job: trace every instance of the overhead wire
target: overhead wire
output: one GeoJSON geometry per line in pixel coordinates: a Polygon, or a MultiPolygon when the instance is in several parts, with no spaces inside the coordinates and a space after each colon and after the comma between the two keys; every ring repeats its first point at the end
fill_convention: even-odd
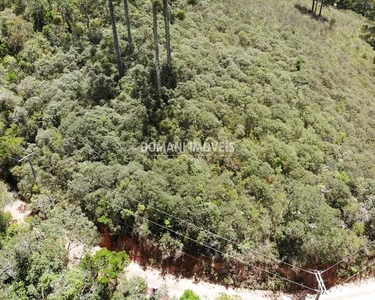
{"type": "MultiPolygon", "coordinates": [[[[159,227],[169,231],[175,234],[185,238],[202,246],[218,253],[225,257],[226,256],[239,262],[243,264],[254,268],[260,271],[276,277],[280,279],[299,286],[303,288],[308,289],[314,292],[319,292],[318,290],[292,280],[274,272],[269,271],[262,268],[253,264],[251,264],[247,262],[232,255],[226,253],[222,251],[210,246],[203,243],[197,240],[183,234],[177,231],[171,229],[165,226],[151,220],[143,216],[138,216],[141,218],[146,221],[159,227]]],[[[80,192],[86,192],[82,190],[74,187],[72,187],[72,188],[79,191],[80,192]]],[[[184,252],[182,253],[186,254],[188,253],[184,252]]],[[[193,256],[189,255],[187,255],[191,257],[193,256]]],[[[197,258],[192,257],[195,259],[197,258]]],[[[104,187],[106,186],[101,186],[104,187]]]]}
{"type": "Polygon", "coordinates": [[[374,265],[375,265],[375,261],[373,261],[373,262],[363,268],[348,278],[344,280],[344,281],[340,283],[340,285],[345,283],[349,281],[353,278],[360,274],[362,272],[366,270],[370,267],[374,265]]]}
{"type": "Polygon", "coordinates": [[[347,259],[351,258],[357,254],[364,250],[375,243],[375,240],[368,243],[364,246],[358,250],[341,259],[341,260],[337,262],[325,269],[326,270],[321,271],[321,275],[322,274],[333,268],[337,266],[343,262],[347,261],[347,259]]]}
{"type": "MultiPolygon", "coordinates": [[[[210,235],[215,236],[220,239],[224,240],[229,243],[231,243],[237,246],[237,247],[241,247],[241,245],[233,240],[229,239],[205,229],[195,224],[175,216],[163,210],[159,209],[144,202],[139,200],[133,199],[131,199],[127,198],[131,201],[137,202],[139,204],[144,205],[149,208],[153,209],[159,212],[176,220],[180,221],[197,229],[201,230],[210,235]]],[[[270,260],[274,260],[274,261],[288,266],[299,271],[302,271],[310,274],[314,274],[314,272],[299,267],[276,258],[270,258],[270,260]]],[[[262,255],[264,254],[254,249],[250,250],[252,251],[262,255]]]]}
{"type": "Polygon", "coordinates": [[[319,292],[319,290],[310,287],[298,282],[292,280],[274,272],[269,271],[262,268],[253,264],[247,262],[243,260],[232,255],[226,253],[213,247],[199,241],[183,234],[177,231],[171,229],[167,227],[142,216],[139,216],[139,217],[152,224],[159,227],[169,231],[175,234],[185,238],[200,245],[220,254],[224,257],[226,256],[243,264],[251,267],[267,274],[270,275],[274,276],[280,279],[288,282],[310,290],[314,292],[319,292]]]}

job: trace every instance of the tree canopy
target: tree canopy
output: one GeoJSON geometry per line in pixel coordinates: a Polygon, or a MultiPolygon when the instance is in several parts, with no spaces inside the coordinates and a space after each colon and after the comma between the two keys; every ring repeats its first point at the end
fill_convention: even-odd
{"type": "MultiPolygon", "coordinates": [[[[206,0],[138,1],[67,0],[61,1],[0,0],[0,177],[16,186],[21,197],[29,203],[34,217],[27,227],[9,226],[7,216],[0,214],[0,299],[76,299],[82,295],[90,299],[128,299],[136,289],[125,280],[119,283],[120,271],[128,261],[127,254],[104,251],[85,257],[79,265],[69,269],[65,238],[85,244],[87,250],[98,240],[98,228],[107,230],[112,236],[130,235],[140,243],[151,244],[161,250],[163,258],[180,258],[184,252],[216,259],[218,255],[213,249],[251,263],[269,265],[270,261],[281,260],[301,266],[323,268],[360,249],[375,237],[375,168],[374,135],[375,91],[373,1],[338,1],[338,9],[329,5],[324,12],[324,19],[317,20],[285,1],[206,0]],[[202,144],[233,142],[233,150],[222,153],[189,151],[161,153],[142,152],[142,143],[177,143],[186,141],[202,144]],[[19,160],[30,154],[37,176],[36,181],[28,162],[19,160]]],[[[135,285],[144,297],[145,283],[138,280],[135,285]]],[[[312,1],[299,0],[300,5],[309,9],[312,1]]],[[[197,299],[187,292],[185,299],[197,299]]],[[[231,259],[224,255],[220,259],[227,262],[231,259]]],[[[360,265],[360,258],[352,258],[360,265]]]]}

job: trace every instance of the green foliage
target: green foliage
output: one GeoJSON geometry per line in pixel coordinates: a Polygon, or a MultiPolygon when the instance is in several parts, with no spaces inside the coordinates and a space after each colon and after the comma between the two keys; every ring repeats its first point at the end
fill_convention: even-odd
{"type": "Polygon", "coordinates": [[[0,212],[0,237],[2,233],[4,233],[12,218],[11,214],[9,212],[5,213],[4,212],[0,212]]]}
{"type": "Polygon", "coordinates": [[[49,299],[57,300],[62,299],[76,299],[81,296],[84,292],[85,286],[85,276],[84,271],[78,268],[74,268],[68,271],[55,281],[55,287],[53,291],[49,296],[49,299]]]}
{"type": "Polygon", "coordinates": [[[185,290],[185,291],[181,297],[180,296],[180,300],[200,300],[200,298],[191,290],[185,290]]]}
{"type": "Polygon", "coordinates": [[[8,81],[10,83],[16,83],[18,81],[17,74],[16,72],[12,71],[10,71],[6,76],[5,78],[7,82],[8,81]]]}
{"type": "MultiPolygon", "coordinates": [[[[96,224],[114,234],[129,234],[162,250],[164,258],[182,259],[182,250],[209,256],[213,254],[190,240],[194,239],[251,262],[265,264],[273,258],[284,259],[300,265],[324,266],[359,248],[375,236],[375,180],[373,138],[375,104],[374,51],[357,33],[374,46],[373,24],[351,12],[329,8],[324,13],[329,22],[320,22],[305,16],[284,1],[231,1],[174,1],[171,27],[173,66],[165,75],[162,100],[154,96],[154,61],[151,4],[149,0],[130,2],[135,48],[134,55],[121,54],[126,70],[125,76],[119,81],[108,13],[99,0],[55,1],[0,1],[0,155],[1,177],[17,183],[20,194],[29,201],[34,217],[28,230],[20,226],[2,227],[4,247],[0,249],[1,266],[12,266],[1,278],[1,283],[14,299],[42,299],[42,292],[54,299],[84,299],[88,294],[97,299],[106,299],[113,295],[119,298],[144,297],[145,284],[141,282],[118,287],[120,272],[127,261],[126,255],[105,251],[86,257],[81,265],[68,270],[66,241],[83,242],[88,249],[97,239],[96,224]],[[195,153],[186,148],[180,153],[156,154],[141,151],[142,142],[199,142],[232,141],[235,151],[226,153],[195,153]],[[17,162],[25,153],[34,152],[33,163],[39,177],[35,183],[28,162],[17,162]],[[144,220],[147,219],[187,235],[190,239],[184,239],[144,220]],[[166,215],[163,211],[195,224],[195,228],[166,215]],[[228,240],[217,239],[200,228],[219,234],[228,240]],[[226,240],[236,241],[236,246],[226,240]]],[[[116,4],[120,47],[125,50],[127,33],[124,14],[116,4]]],[[[340,7],[360,10],[360,1],[340,1],[340,7]]],[[[163,22],[159,20],[160,45],[164,44],[163,22]]],[[[165,63],[166,49],[161,46],[161,61],[165,63]]],[[[302,0],[302,5],[311,6],[310,1],[302,0]]],[[[364,12],[370,18],[370,8],[364,12]]]]}
{"type": "Polygon", "coordinates": [[[159,241],[160,245],[160,248],[163,253],[163,257],[164,259],[171,258],[178,259],[181,255],[182,257],[183,251],[182,253],[183,244],[177,240],[175,240],[171,238],[169,233],[165,234],[159,241]]]}
{"type": "Polygon", "coordinates": [[[128,280],[124,278],[121,281],[116,291],[111,299],[116,300],[134,300],[132,299],[141,300],[146,300],[147,298],[147,284],[145,280],[143,278],[139,277],[132,277],[132,278],[128,280]]]}
{"type": "Polygon", "coordinates": [[[3,55],[8,53],[11,55],[16,55],[20,51],[21,51],[25,43],[32,34],[32,25],[21,17],[16,15],[15,15],[11,10],[7,9],[0,12],[0,25],[1,31],[0,35],[1,45],[1,51],[6,51],[6,53],[3,52],[3,55]]]}
{"type": "Polygon", "coordinates": [[[98,287],[97,292],[100,298],[105,299],[111,299],[111,298],[115,291],[117,286],[117,281],[119,274],[123,271],[124,267],[129,263],[128,255],[124,252],[113,252],[106,249],[101,249],[96,254],[92,256],[88,254],[84,257],[80,264],[80,267],[87,271],[90,275],[90,277],[98,287]]]}
{"type": "Polygon", "coordinates": [[[181,21],[183,21],[186,17],[186,12],[184,10],[180,10],[176,12],[176,18],[180,20],[181,21]]]}
{"type": "MultiPolygon", "coordinates": [[[[343,9],[349,9],[361,14],[370,20],[369,24],[365,24],[362,28],[362,38],[367,42],[375,49],[375,28],[374,24],[375,18],[375,2],[372,0],[344,0],[334,1],[330,0],[327,4],[336,4],[338,8],[343,9]]],[[[336,19],[334,18],[330,20],[330,29],[336,24],[336,19]]]]}
{"type": "Polygon", "coordinates": [[[81,264],[82,267],[92,273],[94,278],[97,278],[98,282],[104,285],[109,285],[112,281],[117,279],[118,275],[129,262],[128,255],[124,252],[112,252],[106,249],[101,249],[103,250],[98,251],[94,256],[86,255],[82,261],[81,264]]]}
{"type": "Polygon", "coordinates": [[[7,55],[9,51],[8,46],[6,41],[2,42],[0,44],[0,58],[6,57],[4,56],[7,55]]]}
{"type": "Polygon", "coordinates": [[[301,71],[304,61],[302,58],[299,58],[296,63],[296,69],[297,71],[301,71]]]}
{"type": "Polygon", "coordinates": [[[170,298],[168,295],[168,288],[166,284],[163,284],[155,293],[153,296],[153,300],[161,300],[176,299],[174,298],[170,298]]]}
{"type": "Polygon", "coordinates": [[[372,22],[371,24],[367,24],[362,27],[362,33],[363,39],[367,42],[375,49],[375,26],[372,22]]]}
{"type": "Polygon", "coordinates": [[[199,2],[199,0],[188,0],[188,4],[193,5],[197,5],[199,2]]]}
{"type": "Polygon", "coordinates": [[[329,4],[337,3],[336,4],[339,9],[350,9],[365,16],[370,18],[371,19],[375,18],[375,11],[374,2],[371,0],[341,0],[335,1],[329,0],[328,3],[329,4]]]}
{"type": "Polygon", "coordinates": [[[15,125],[11,128],[6,130],[5,134],[0,136],[0,153],[1,173],[3,176],[6,175],[9,170],[9,168],[15,164],[15,158],[20,156],[23,151],[21,147],[25,140],[21,137],[17,137],[17,129],[15,125]]]}

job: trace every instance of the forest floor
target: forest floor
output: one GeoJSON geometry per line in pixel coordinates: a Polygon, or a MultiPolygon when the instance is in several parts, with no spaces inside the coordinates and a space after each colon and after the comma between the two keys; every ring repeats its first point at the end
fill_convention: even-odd
{"type": "Polygon", "coordinates": [[[4,211],[7,212],[11,213],[13,220],[20,224],[21,223],[23,223],[25,218],[30,214],[30,212],[27,208],[27,204],[24,202],[20,200],[17,200],[13,202],[8,204],[4,207],[4,211]]]}
{"type": "MultiPolygon", "coordinates": [[[[244,300],[267,300],[265,299],[279,300],[306,299],[310,300],[315,299],[315,295],[311,295],[304,297],[279,293],[275,293],[268,291],[260,291],[240,289],[227,288],[221,285],[213,284],[205,282],[198,282],[191,279],[180,278],[170,275],[163,276],[160,271],[156,269],[150,268],[145,269],[135,262],[131,262],[126,269],[128,278],[137,277],[144,278],[150,288],[159,288],[163,285],[167,286],[171,296],[180,297],[186,289],[191,289],[203,299],[214,299],[218,297],[222,294],[233,295],[238,295],[244,300]]],[[[319,300],[371,300],[375,299],[375,278],[365,279],[358,283],[350,283],[332,288],[327,295],[322,295],[319,300]]],[[[9,203],[5,206],[4,211],[11,213],[14,220],[21,224],[24,220],[30,213],[25,202],[19,200],[10,193],[8,193],[9,203]]],[[[83,256],[83,246],[79,245],[72,245],[70,259],[75,260],[83,256]]],[[[94,253],[101,247],[94,247],[91,252],[94,253]]]]}
{"type": "Polygon", "coordinates": [[[9,186],[4,183],[5,182],[0,181],[0,193],[1,197],[3,197],[2,201],[3,205],[5,204],[4,209],[3,207],[4,212],[9,212],[12,216],[13,220],[19,224],[24,223],[24,219],[28,216],[30,215],[31,211],[29,211],[27,203],[20,200],[16,193],[15,193],[11,191],[10,190],[9,186]]]}

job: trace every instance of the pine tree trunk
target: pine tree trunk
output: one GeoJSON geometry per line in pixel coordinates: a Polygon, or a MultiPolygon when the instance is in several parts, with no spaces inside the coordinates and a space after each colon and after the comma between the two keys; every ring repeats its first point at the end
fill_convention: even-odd
{"type": "Polygon", "coordinates": [[[128,0],[124,0],[124,11],[127,25],[128,41],[129,49],[130,53],[133,53],[134,51],[134,47],[132,35],[131,28],[131,21],[129,11],[129,4],[128,0]]]}
{"type": "Polygon", "coordinates": [[[168,0],[163,0],[163,9],[165,25],[166,40],[167,56],[167,65],[169,69],[171,68],[172,64],[171,43],[170,34],[170,19],[168,5],[168,0]]]}
{"type": "Polygon", "coordinates": [[[121,52],[118,38],[116,22],[115,17],[114,8],[112,0],[108,0],[109,9],[111,22],[113,34],[114,44],[117,60],[118,70],[120,78],[122,78],[124,75],[124,68],[121,57],[121,52]]]}
{"type": "Polygon", "coordinates": [[[30,163],[30,168],[31,168],[34,180],[35,181],[37,181],[37,174],[34,168],[31,157],[29,155],[28,159],[29,165],[30,163]]]}
{"type": "Polygon", "coordinates": [[[314,12],[316,0],[313,0],[312,5],[312,10],[310,11],[314,12]]]}
{"type": "Polygon", "coordinates": [[[157,2],[153,2],[153,31],[154,37],[155,57],[155,65],[156,73],[158,98],[160,99],[161,97],[161,87],[160,68],[160,63],[159,44],[158,31],[158,27],[157,16],[158,6],[157,2]]]}
{"type": "Polygon", "coordinates": [[[316,3],[314,11],[315,16],[317,13],[317,9],[319,4],[319,0],[317,0],[316,3]]]}
{"type": "Polygon", "coordinates": [[[321,3],[320,11],[319,12],[319,16],[321,16],[324,3],[324,0],[322,0],[321,3]]]}

